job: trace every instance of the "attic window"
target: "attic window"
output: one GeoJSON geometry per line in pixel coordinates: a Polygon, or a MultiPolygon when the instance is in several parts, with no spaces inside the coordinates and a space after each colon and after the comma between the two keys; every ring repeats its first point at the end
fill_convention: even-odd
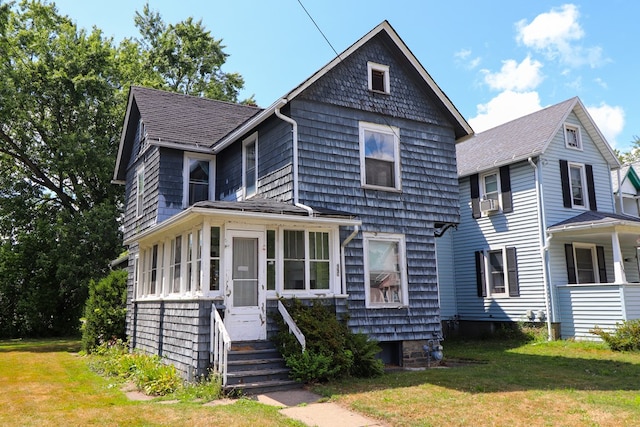
{"type": "Polygon", "coordinates": [[[564,130],[565,128],[565,141],[566,147],[571,149],[582,150],[580,130],[577,126],[565,125],[564,130]]]}
{"type": "Polygon", "coordinates": [[[370,91],[383,93],[388,94],[390,93],[389,76],[389,67],[386,65],[379,64],[371,62],[367,62],[368,76],[368,88],[370,91]]]}

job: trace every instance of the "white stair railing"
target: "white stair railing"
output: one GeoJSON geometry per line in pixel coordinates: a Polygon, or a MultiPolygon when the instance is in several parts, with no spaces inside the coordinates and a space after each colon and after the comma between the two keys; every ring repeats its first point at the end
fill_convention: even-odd
{"type": "Polygon", "coordinates": [[[210,361],[212,363],[214,371],[215,372],[221,375],[222,383],[223,387],[227,385],[227,363],[228,353],[231,347],[231,339],[225,327],[221,317],[213,305],[211,314],[210,361]]]}
{"type": "Polygon", "coordinates": [[[302,352],[305,352],[306,348],[306,340],[304,335],[294,321],[286,309],[284,305],[281,301],[278,301],[278,309],[285,322],[289,328],[289,332],[293,334],[296,337],[302,348],[302,352]]]}

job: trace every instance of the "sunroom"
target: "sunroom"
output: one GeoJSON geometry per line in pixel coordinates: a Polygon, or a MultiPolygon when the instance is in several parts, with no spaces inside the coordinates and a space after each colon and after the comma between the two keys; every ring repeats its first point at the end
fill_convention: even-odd
{"type": "Polygon", "coordinates": [[[323,210],[309,210],[289,204],[261,199],[239,202],[209,201],[197,203],[180,214],[132,238],[139,243],[138,257],[134,261],[134,304],[156,301],[209,301],[223,313],[224,325],[233,341],[262,340],[267,338],[267,301],[280,298],[344,298],[346,293],[342,274],[344,270],[341,250],[340,227],[352,229],[360,224],[359,220],[346,213],[323,210]]]}

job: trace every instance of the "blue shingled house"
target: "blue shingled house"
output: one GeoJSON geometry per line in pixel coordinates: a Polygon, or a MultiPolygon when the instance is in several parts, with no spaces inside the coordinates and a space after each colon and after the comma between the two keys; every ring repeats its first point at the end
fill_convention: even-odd
{"type": "Polygon", "coordinates": [[[270,313],[279,310],[278,298],[321,299],[334,307],[337,316],[349,315],[348,325],[355,331],[367,333],[381,343],[385,360],[404,366],[425,365],[423,345],[441,340],[435,237],[440,231],[459,220],[456,142],[472,134],[472,129],[386,20],[266,109],[186,96],[142,87],[131,87],[113,180],[126,186],[124,238],[130,253],[127,332],[135,349],[160,355],[177,366],[186,376],[203,373],[212,361],[223,371],[230,343],[266,341],[275,328],[270,313]]]}
{"type": "MultiPolygon", "coordinates": [[[[448,230],[438,241],[438,254],[442,317],[445,325],[463,332],[480,334],[495,331],[504,323],[532,322],[547,326],[553,336],[565,338],[597,339],[590,331],[595,325],[612,330],[619,321],[640,318],[640,279],[637,250],[640,245],[640,218],[615,211],[625,196],[612,190],[612,172],[616,177],[621,164],[578,97],[565,101],[475,135],[457,145],[458,172],[460,181],[460,225],[448,230]]],[[[625,203],[629,212],[631,204],[625,203]]]]}

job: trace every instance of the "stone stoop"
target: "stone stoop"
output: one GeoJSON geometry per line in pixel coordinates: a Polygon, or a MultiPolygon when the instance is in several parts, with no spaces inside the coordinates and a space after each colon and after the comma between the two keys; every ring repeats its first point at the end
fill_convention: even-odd
{"type": "Polygon", "coordinates": [[[271,341],[246,341],[233,343],[227,358],[227,384],[224,389],[227,394],[253,395],[276,391],[280,391],[301,388],[302,384],[289,378],[290,369],[286,365],[282,356],[271,341]]]}

